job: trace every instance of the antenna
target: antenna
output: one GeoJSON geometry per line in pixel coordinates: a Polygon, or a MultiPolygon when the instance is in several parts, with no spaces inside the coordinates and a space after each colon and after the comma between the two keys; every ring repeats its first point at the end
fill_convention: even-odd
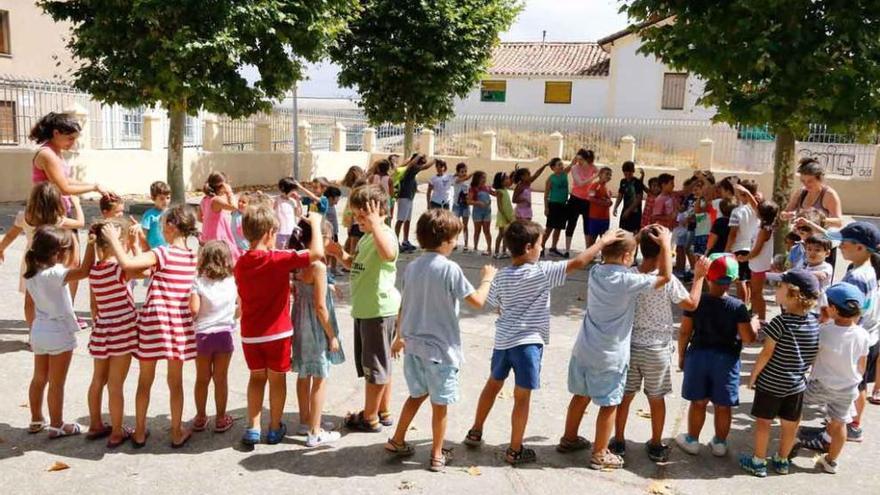
{"type": "Polygon", "coordinates": [[[543,30],[542,33],[542,44],[546,42],[547,31],[545,30],[543,30]]]}

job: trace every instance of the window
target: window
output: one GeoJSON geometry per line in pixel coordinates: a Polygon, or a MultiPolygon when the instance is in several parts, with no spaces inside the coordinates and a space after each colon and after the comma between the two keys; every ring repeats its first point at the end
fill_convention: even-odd
{"type": "Polygon", "coordinates": [[[195,127],[197,124],[195,117],[187,116],[185,120],[184,133],[184,140],[190,143],[193,139],[195,134],[195,127]]]}
{"type": "Polygon", "coordinates": [[[481,80],[480,97],[480,102],[505,102],[506,98],[506,81],[502,80],[481,80]]]}
{"type": "Polygon", "coordinates": [[[143,125],[143,118],[144,112],[143,108],[139,108],[129,109],[127,108],[122,110],[122,135],[123,139],[139,140],[141,137],[143,125]]]}
{"type": "Polygon", "coordinates": [[[11,53],[10,48],[9,23],[9,11],[0,11],[0,54],[4,55],[8,55],[11,53]]]}
{"type": "Polygon", "coordinates": [[[18,144],[16,114],[16,103],[12,101],[0,101],[0,144],[18,144]]]}
{"type": "Polygon", "coordinates": [[[668,110],[683,110],[684,106],[686,90],[686,85],[688,73],[664,73],[661,109],[668,110]]]}
{"type": "Polygon", "coordinates": [[[545,93],[544,102],[547,104],[571,104],[571,94],[572,84],[570,81],[566,82],[553,82],[549,81],[545,83],[545,93]]]}

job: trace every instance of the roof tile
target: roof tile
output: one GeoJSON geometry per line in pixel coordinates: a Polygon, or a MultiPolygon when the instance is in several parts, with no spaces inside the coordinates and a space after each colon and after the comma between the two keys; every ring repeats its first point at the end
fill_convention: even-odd
{"type": "Polygon", "coordinates": [[[599,77],[608,76],[610,55],[597,44],[590,42],[504,42],[495,48],[489,74],[500,76],[558,76],[581,77],[590,76],[599,77]]]}

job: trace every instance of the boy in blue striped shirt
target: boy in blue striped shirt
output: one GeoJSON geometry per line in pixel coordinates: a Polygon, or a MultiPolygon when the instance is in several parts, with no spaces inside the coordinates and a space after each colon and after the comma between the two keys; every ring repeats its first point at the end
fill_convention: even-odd
{"type": "Polygon", "coordinates": [[[623,238],[625,232],[621,230],[609,231],[588,249],[572,260],[555,262],[539,261],[542,243],[543,228],[533,221],[517,220],[506,229],[504,239],[512,257],[512,265],[499,271],[491,285],[486,304],[499,310],[496,326],[495,342],[490,367],[490,376],[480,396],[474,422],[464,441],[466,445],[474,447],[481,445],[483,425],[512,368],[515,382],[511,438],[505,457],[505,461],[513,465],[536,461],[536,455],[533,449],[524,448],[522,444],[528,417],[531,391],[540,388],[540,374],[543,346],[549,344],[550,302],[550,290],[564,284],[567,274],[585,268],[604,247],[623,238]]]}

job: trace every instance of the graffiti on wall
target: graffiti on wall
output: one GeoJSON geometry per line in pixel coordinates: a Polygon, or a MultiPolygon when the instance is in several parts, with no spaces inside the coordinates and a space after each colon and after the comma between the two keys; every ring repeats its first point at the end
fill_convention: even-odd
{"type": "Polygon", "coordinates": [[[869,156],[863,153],[858,154],[851,150],[835,144],[807,143],[798,143],[799,148],[797,154],[799,158],[812,158],[822,165],[827,174],[847,177],[870,178],[873,172],[873,163],[875,156],[869,156]]]}

